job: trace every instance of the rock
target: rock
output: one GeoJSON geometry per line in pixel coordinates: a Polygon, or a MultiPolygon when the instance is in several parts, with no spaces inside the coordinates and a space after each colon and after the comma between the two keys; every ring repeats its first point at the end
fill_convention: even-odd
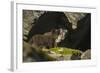
{"type": "Polygon", "coordinates": [[[86,13],[82,13],[70,12],[64,12],[64,13],[68,19],[71,24],[72,22],[72,29],[76,29],[77,27],[77,22],[83,18],[84,16],[85,18],[86,13]]]}
{"type": "Polygon", "coordinates": [[[89,49],[87,50],[81,55],[81,59],[91,59],[91,50],[89,49]]]}
{"type": "Polygon", "coordinates": [[[31,57],[27,57],[29,58],[25,58],[24,61],[25,62],[36,62],[36,60],[31,57]]]}
{"type": "Polygon", "coordinates": [[[47,55],[49,55],[49,56],[56,59],[60,57],[62,55],[60,54],[52,53],[47,55]]]}
{"type": "Polygon", "coordinates": [[[48,52],[49,50],[45,48],[42,48],[43,53],[44,52],[48,52]]]}
{"type": "Polygon", "coordinates": [[[23,61],[24,63],[27,59],[28,62],[28,58],[32,58],[32,50],[31,45],[24,41],[23,44],[23,61]]]}
{"type": "Polygon", "coordinates": [[[77,54],[73,54],[71,57],[71,60],[80,60],[81,59],[80,55],[81,57],[81,53],[77,54]]]}
{"type": "Polygon", "coordinates": [[[69,55],[63,55],[61,56],[56,60],[60,61],[67,60],[71,60],[72,54],[67,54],[69,55]]]}
{"type": "MultiPolygon", "coordinates": [[[[24,27],[23,32],[24,35],[28,35],[29,31],[36,21],[44,12],[45,11],[39,11],[27,10],[23,10],[23,29],[24,27]]],[[[25,38],[25,40],[26,40],[26,39],[25,38]]]]}

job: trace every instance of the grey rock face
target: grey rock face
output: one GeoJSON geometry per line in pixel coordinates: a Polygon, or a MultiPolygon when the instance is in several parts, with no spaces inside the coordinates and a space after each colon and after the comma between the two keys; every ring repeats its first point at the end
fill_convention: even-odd
{"type": "MultiPolygon", "coordinates": [[[[23,33],[24,35],[28,35],[29,31],[36,21],[44,12],[45,11],[39,11],[27,10],[23,10],[23,30],[24,28],[23,33]]],[[[28,38],[24,36],[24,39],[26,39],[28,38]]]]}
{"type": "Polygon", "coordinates": [[[81,55],[81,59],[91,59],[91,50],[89,49],[87,50],[81,55]]]}
{"type": "Polygon", "coordinates": [[[64,12],[70,23],[72,23],[72,28],[75,29],[77,28],[77,22],[83,18],[84,16],[85,18],[86,13],[82,13],[72,12],[64,12]]]}

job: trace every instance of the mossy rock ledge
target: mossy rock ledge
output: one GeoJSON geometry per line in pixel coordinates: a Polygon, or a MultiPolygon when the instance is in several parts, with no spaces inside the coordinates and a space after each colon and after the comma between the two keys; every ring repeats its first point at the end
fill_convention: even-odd
{"type": "Polygon", "coordinates": [[[57,48],[53,48],[47,49],[43,48],[42,51],[44,54],[44,56],[50,60],[58,61],[69,60],[80,60],[80,57],[82,53],[82,51],[68,48],[60,47],[55,47],[57,48]]]}

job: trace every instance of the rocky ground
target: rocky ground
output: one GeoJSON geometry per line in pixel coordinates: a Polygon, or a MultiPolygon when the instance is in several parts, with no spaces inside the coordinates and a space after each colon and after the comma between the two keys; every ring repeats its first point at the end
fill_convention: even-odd
{"type": "Polygon", "coordinates": [[[29,43],[25,42],[24,43],[24,49],[23,58],[23,62],[34,62],[49,61],[61,61],[76,60],[84,60],[91,59],[91,50],[89,49],[84,52],[83,52],[79,50],[75,50],[68,48],[64,48],[60,47],[56,49],[57,48],[53,48],[49,49],[43,48],[39,50],[36,49],[38,48],[33,48],[29,43]]]}

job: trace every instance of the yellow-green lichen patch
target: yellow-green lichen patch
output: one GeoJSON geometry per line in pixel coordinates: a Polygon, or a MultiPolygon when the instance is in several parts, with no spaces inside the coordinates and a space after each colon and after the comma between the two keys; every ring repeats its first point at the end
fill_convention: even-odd
{"type": "Polygon", "coordinates": [[[57,54],[67,55],[68,54],[79,54],[83,53],[79,50],[77,50],[69,48],[59,47],[54,47],[56,48],[51,48],[50,51],[55,52],[57,54]]]}

